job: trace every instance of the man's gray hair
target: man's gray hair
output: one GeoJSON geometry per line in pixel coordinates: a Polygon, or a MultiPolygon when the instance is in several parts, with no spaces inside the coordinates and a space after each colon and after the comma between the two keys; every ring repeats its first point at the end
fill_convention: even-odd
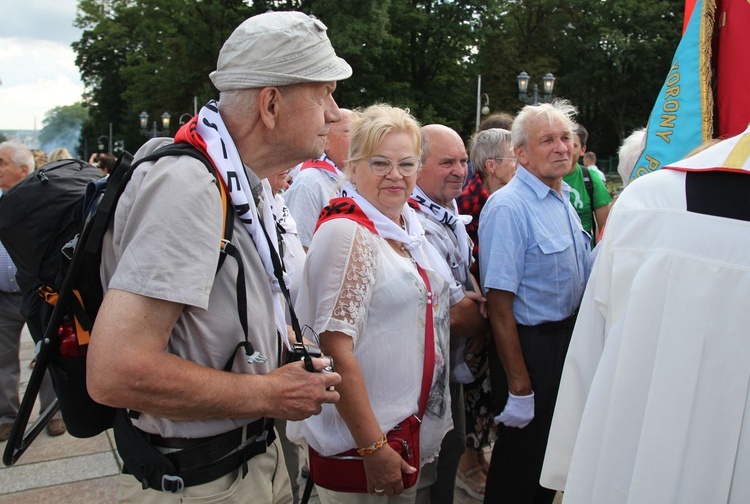
{"type": "Polygon", "coordinates": [[[220,92],[218,107],[223,116],[249,117],[255,110],[257,97],[260,90],[259,88],[249,88],[245,89],[239,89],[220,92]]]}
{"type": "Polygon", "coordinates": [[[624,139],[618,151],[618,155],[619,159],[617,169],[622,179],[623,187],[627,186],[633,170],[644,148],[644,142],[646,131],[645,127],[633,131],[628,137],[624,139]]]}
{"type": "Polygon", "coordinates": [[[0,150],[7,149],[11,149],[12,152],[10,157],[13,162],[14,163],[19,166],[26,166],[29,173],[35,170],[35,162],[33,154],[29,148],[23,144],[15,141],[7,141],[0,143],[0,150]]]}
{"type": "Polygon", "coordinates": [[[511,132],[507,130],[499,128],[492,128],[475,133],[470,140],[470,157],[473,171],[479,174],[483,182],[486,176],[485,167],[486,160],[493,158],[498,158],[509,157],[510,152],[511,132]]]}
{"type": "Polygon", "coordinates": [[[572,134],[575,124],[573,118],[577,113],[577,109],[567,100],[558,99],[550,103],[545,103],[537,105],[527,105],[517,115],[513,123],[511,131],[511,137],[512,147],[515,148],[526,144],[528,137],[530,127],[536,118],[545,114],[551,123],[556,120],[563,122],[572,134]]]}

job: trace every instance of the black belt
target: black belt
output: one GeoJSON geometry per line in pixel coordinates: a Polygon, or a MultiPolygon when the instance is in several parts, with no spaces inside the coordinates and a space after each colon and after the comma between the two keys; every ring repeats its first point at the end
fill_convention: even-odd
{"type": "MultiPolygon", "coordinates": [[[[205,443],[210,443],[215,446],[222,445],[237,447],[244,441],[243,436],[243,427],[238,428],[218,435],[200,438],[172,438],[164,437],[154,434],[148,434],[149,441],[155,446],[166,448],[179,449],[185,449],[195,447],[205,443]]],[[[264,425],[264,419],[261,419],[247,425],[245,439],[261,432],[264,425]]]]}
{"type": "MultiPolygon", "coordinates": [[[[242,466],[244,475],[248,460],[259,454],[264,453],[266,449],[275,439],[272,419],[261,419],[252,423],[220,435],[203,438],[166,438],[152,434],[148,434],[148,440],[155,446],[166,448],[182,448],[178,451],[162,454],[174,464],[175,474],[160,473],[134,474],[144,484],[144,489],[149,487],[168,492],[181,492],[184,487],[206,484],[242,466]]],[[[133,474],[128,468],[124,466],[123,473],[133,474]]]]}
{"type": "Polygon", "coordinates": [[[516,324],[520,327],[530,329],[534,329],[546,333],[550,333],[572,328],[574,327],[577,318],[578,310],[576,309],[573,314],[565,319],[558,321],[545,322],[535,325],[530,325],[516,324]]]}

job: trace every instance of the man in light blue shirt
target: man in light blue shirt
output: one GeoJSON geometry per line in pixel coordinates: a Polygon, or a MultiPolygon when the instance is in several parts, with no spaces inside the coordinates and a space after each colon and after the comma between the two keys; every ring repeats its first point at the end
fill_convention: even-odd
{"type": "Polygon", "coordinates": [[[551,503],[556,492],[540,487],[538,483],[565,355],[589,271],[589,238],[569,200],[569,187],[561,179],[570,169],[574,107],[565,101],[525,107],[513,122],[511,141],[520,166],[510,183],[490,197],[480,216],[479,233],[480,268],[493,335],[494,351],[490,351],[490,367],[495,404],[502,410],[496,418],[498,429],[487,481],[485,502],[551,503]]]}

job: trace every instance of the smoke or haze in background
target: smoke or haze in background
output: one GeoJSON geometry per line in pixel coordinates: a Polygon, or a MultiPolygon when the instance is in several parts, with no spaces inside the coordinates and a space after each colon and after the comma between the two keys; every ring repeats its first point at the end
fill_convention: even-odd
{"type": "MultiPolygon", "coordinates": [[[[0,130],[41,130],[44,113],[57,106],[71,105],[81,100],[83,88],[75,61],[75,54],[69,45],[80,38],[81,31],[73,26],[77,0],[0,0],[0,57],[0,130]]],[[[63,146],[74,152],[67,144],[53,146],[52,148],[63,146]]],[[[67,142],[68,138],[61,138],[60,142],[67,142]]]]}

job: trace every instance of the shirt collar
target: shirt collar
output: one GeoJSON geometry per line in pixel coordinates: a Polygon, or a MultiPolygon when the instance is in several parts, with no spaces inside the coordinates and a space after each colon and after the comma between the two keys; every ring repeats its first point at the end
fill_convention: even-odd
{"type": "MultiPolygon", "coordinates": [[[[562,199],[560,195],[554,190],[545,184],[523,166],[519,164],[515,175],[519,180],[527,185],[534,193],[539,200],[543,199],[551,193],[555,196],[562,199]]],[[[561,180],[561,190],[564,197],[569,198],[570,186],[565,181],[561,180]]]]}

